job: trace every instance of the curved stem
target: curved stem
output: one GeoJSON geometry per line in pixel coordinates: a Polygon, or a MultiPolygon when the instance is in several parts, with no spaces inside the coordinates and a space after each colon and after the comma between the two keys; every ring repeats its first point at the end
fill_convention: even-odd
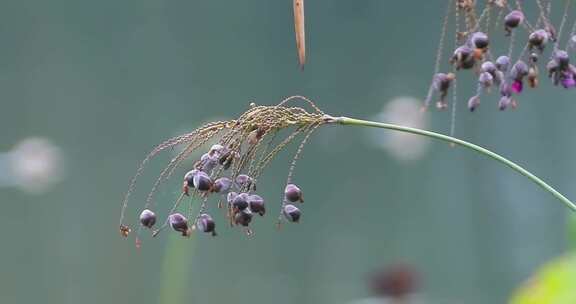
{"type": "Polygon", "coordinates": [[[462,146],[475,151],[481,154],[489,157],[509,167],[520,174],[526,177],[551,194],[567,206],[571,211],[576,211],[576,205],[571,201],[551,186],[519,165],[511,161],[500,155],[482,147],[453,137],[429,131],[392,124],[356,119],[345,117],[330,117],[327,121],[344,125],[371,127],[380,128],[415,134],[448,142],[457,145],[462,146]]]}

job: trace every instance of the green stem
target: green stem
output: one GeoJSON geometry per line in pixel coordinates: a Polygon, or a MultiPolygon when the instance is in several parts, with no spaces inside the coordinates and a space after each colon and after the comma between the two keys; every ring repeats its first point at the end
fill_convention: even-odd
{"type": "Polygon", "coordinates": [[[509,167],[520,174],[526,177],[554,196],[568,207],[571,211],[576,211],[576,205],[571,201],[551,186],[519,165],[511,161],[500,155],[482,147],[453,137],[429,131],[392,124],[356,119],[345,117],[327,117],[325,121],[346,125],[370,127],[380,128],[415,134],[448,142],[457,145],[462,146],[475,151],[481,154],[489,157],[509,167]]]}

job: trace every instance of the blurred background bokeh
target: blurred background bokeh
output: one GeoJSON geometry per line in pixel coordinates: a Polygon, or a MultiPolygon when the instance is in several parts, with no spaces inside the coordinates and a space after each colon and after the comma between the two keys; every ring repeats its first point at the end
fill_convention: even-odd
{"type": "MultiPolygon", "coordinates": [[[[484,157],[440,143],[393,136],[387,131],[340,127],[323,128],[312,137],[294,174],[306,194],[302,223],[275,231],[275,203],[281,196],[291,153],[282,153],[264,175],[258,187],[270,206],[270,215],[254,224],[255,235],[251,238],[226,227],[223,213],[211,207],[220,226],[217,239],[198,234],[187,240],[168,233],[155,240],[145,239],[141,251],[118,235],[119,204],[138,163],[156,143],[215,118],[235,117],[251,103],[272,104],[291,94],[307,95],[328,113],[406,123],[447,133],[450,113],[433,111],[424,117],[414,115],[430,81],[445,1],[310,1],[306,2],[308,62],[303,73],[297,68],[291,1],[250,0],[222,1],[142,0],[138,1],[4,0],[0,6],[0,205],[0,303],[351,303],[378,296],[372,282],[374,274],[393,265],[406,265],[417,274],[418,303],[505,303],[516,289],[544,263],[567,252],[576,230],[570,228],[567,209],[525,178],[484,157]]],[[[554,90],[546,80],[541,89],[522,96],[518,111],[497,112],[495,97],[488,98],[474,116],[466,112],[465,101],[474,88],[471,82],[462,84],[456,136],[498,151],[540,175],[571,198],[576,198],[576,145],[573,119],[576,108],[574,91],[554,90]]],[[[132,220],[138,213],[150,184],[171,156],[169,151],[152,163],[138,186],[128,212],[132,220]]],[[[182,168],[174,179],[160,190],[158,200],[165,213],[179,191],[182,168]]]]}

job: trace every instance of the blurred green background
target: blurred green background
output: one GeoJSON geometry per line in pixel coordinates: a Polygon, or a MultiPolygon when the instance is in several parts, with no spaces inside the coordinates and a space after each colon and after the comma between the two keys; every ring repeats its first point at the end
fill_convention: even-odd
{"type": "MultiPolygon", "coordinates": [[[[526,179],[481,156],[434,141],[418,159],[402,160],[378,147],[371,133],[360,128],[324,127],[312,137],[294,174],[306,193],[302,223],[276,232],[273,225],[292,153],[281,153],[264,175],[258,188],[269,204],[269,216],[254,222],[255,236],[247,239],[240,231],[226,227],[222,212],[210,207],[220,225],[217,239],[198,234],[188,241],[167,233],[159,239],[145,239],[141,251],[118,235],[119,204],[139,161],[160,140],[185,132],[210,119],[234,117],[245,110],[250,102],[272,105],[288,95],[301,94],[312,98],[327,113],[372,119],[395,96],[426,96],[446,1],[310,1],[306,2],[308,62],[303,73],[297,67],[291,1],[184,1],[180,0],[100,1],[45,1],[3,0],[0,11],[0,150],[6,152],[28,137],[43,137],[62,152],[62,180],[43,192],[29,192],[17,187],[1,187],[0,303],[347,303],[371,296],[366,277],[383,266],[404,263],[414,266],[421,278],[421,297],[425,303],[504,303],[515,288],[546,261],[563,253],[568,247],[567,209],[526,179]]],[[[522,97],[518,111],[497,112],[495,96],[487,98],[478,112],[471,116],[463,105],[473,90],[472,82],[460,84],[457,136],[492,149],[516,161],[575,199],[576,167],[573,117],[576,112],[575,92],[555,89],[544,79],[542,88],[522,97]]],[[[150,165],[129,207],[129,217],[136,217],[152,182],[171,155],[169,151],[150,165]]],[[[167,209],[177,194],[184,169],[158,193],[158,202],[167,209]]],[[[432,111],[427,128],[448,133],[450,113],[432,111]]]]}

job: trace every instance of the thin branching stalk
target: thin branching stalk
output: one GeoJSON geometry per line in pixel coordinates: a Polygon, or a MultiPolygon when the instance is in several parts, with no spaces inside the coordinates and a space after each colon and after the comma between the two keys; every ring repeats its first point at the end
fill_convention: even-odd
{"type": "Polygon", "coordinates": [[[498,154],[480,146],[470,143],[466,141],[445,135],[429,131],[403,126],[392,124],[370,121],[344,117],[339,117],[335,118],[332,118],[334,123],[345,125],[381,128],[419,135],[447,142],[470,149],[495,160],[507,166],[522,175],[526,177],[562,202],[572,211],[576,211],[576,205],[571,201],[551,186],[538,177],[519,165],[498,154]]]}

